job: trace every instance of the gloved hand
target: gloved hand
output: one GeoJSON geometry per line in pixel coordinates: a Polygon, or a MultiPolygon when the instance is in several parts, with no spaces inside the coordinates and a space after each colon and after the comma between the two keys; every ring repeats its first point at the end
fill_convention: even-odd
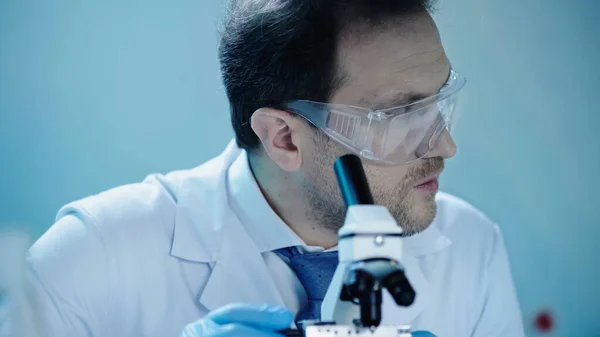
{"type": "Polygon", "coordinates": [[[416,331],[411,333],[413,337],[436,337],[435,335],[430,332],[426,331],[416,331]]]}
{"type": "Polygon", "coordinates": [[[245,304],[231,304],[211,312],[201,319],[186,326],[183,331],[181,337],[223,337],[234,336],[257,337],[282,337],[277,331],[289,328],[294,318],[292,313],[288,310],[280,306],[245,304]]]}

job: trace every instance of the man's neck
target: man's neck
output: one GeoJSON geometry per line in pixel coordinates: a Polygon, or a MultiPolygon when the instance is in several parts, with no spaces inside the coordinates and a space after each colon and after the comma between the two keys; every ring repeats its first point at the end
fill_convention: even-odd
{"type": "Polygon", "coordinates": [[[302,188],[293,183],[293,179],[286,179],[285,174],[282,170],[269,163],[264,163],[261,159],[256,156],[249,156],[249,165],[253,175],[261,191],[267,202],[273,210],[288,226],[297,235],[301,238],[306,245],[321,247],[327,249],[337,245],[337,234],[327,230],[320,224],[309,216],[310,212],[307,206],[302,188]]]}

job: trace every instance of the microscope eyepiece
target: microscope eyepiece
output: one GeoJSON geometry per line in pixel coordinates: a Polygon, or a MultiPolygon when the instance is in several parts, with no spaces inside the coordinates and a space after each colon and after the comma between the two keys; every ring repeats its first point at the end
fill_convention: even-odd
{"type": "Polygon", "coordinates": [[[392,273],[386,276],[382,281],[382,285],[386,288],[393,298],[396,303],[400,306],[408,306],[412,305],[415,299],[416,295],[414,288],[411,285],[405,274],[404,270],[397,270],[392,273]]]}
{"type": "Polygon", "coordinates": [[[339,157],[334,164],[334,169],[338,182],[342,196],[347,207],[360,204],[374,204],[374,202],[364,170],[360,158],[355,155],[350,154],[339,157]]]}
{"type": "Polygon", "coordinates": [[[365,326],[376,326],[380,323],[381,319],[382,292],[384,288],[388,290],[396,303],[401,306],[410,306],[414,301],[416,295],[406,276],[404,271],[399,264],[392,260],[379,258],[364,260],[355,262],[350,265],[344,280],[343,300],[348,300],[360,305],[361,315],[361,323],[365,326]]]}

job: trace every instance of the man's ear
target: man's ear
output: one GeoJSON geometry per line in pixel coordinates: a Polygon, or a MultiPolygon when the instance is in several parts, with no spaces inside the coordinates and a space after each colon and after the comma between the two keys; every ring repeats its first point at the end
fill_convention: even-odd
{"type": "Polygon", "coordinates": [[[283,170],[290,172],[298,170],[301,166],[301,155],[300,151],[301,147],[297,138],[299,120],[287,112],[271,108],[262,108],[253,113],[251,120],[251,127],[260,140],[266,152],[273,161],[283,170]]]}

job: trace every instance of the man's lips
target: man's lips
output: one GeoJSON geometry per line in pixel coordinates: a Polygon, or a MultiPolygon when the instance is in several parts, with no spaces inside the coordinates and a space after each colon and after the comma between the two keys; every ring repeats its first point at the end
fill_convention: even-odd
{"type": "Polygon", "coordinates": [[[437,191],[439,188],[439,182],[438,178],[439,176],[439,172],[438,174],[432,175],[418,182],[417,183],[414,187],[415,189],[429,191],[437,191]]]}

